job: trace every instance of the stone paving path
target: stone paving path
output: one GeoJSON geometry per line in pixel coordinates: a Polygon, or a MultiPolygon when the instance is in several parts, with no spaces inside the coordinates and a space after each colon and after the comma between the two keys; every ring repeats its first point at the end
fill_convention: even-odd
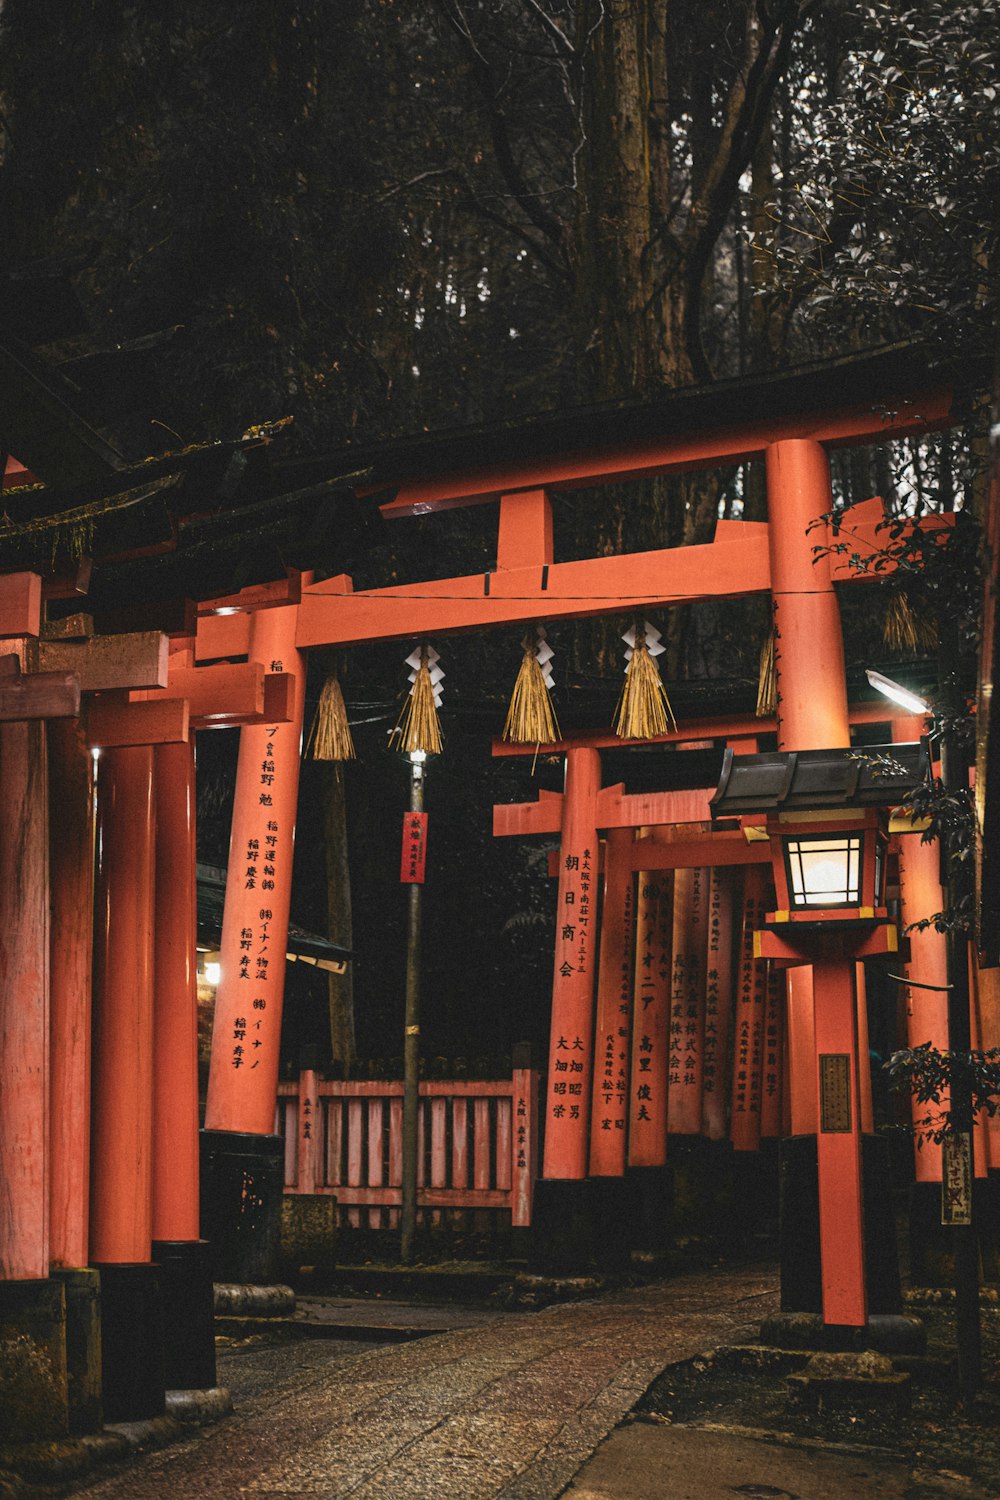
{"type": "Polygon", "coordinates": [[[494,1320],[408,1343],[360,1350],[341,1343],[327,1347],[315,1340],[260,1354],[256,1375],[245,1366],[243,1394],[234,1416],[183,1445],[151,1454],[84,1490],[88,1500],[230,1500],[288,1500],[301,1496],[385,1500],[554,1500],[665,1365],[722,1343],[747,1340],[778,1303],[775,1275],[750,1271],[689,1276],[532,1313],[497,1315],[494,1320]]]}

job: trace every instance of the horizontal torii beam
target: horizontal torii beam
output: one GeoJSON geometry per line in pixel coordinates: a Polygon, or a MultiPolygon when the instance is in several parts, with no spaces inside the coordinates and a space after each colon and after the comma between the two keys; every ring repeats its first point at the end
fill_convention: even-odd
{"type": "Polygon", "coordinates": [[[0,637],[36,637],[40,631],[41,616],[42,584],[41,575],[29,572],[20,572],[0,576],[0,637]]]}
{"type": "MultiPolygon", "coordinates": [[[[559,563],[553,560],[550,499],[545,490],[534,490],[501,497],[496,569],[475,574],[356,592],[346,574],[303,585],[298,609],[296,643],[299,648],[357,644],[551,620],[584,618],[667,606],[709,598],[738,597],[767,592],[771,586],[767,523],[720,520],[711,543],[559,563]]],[[[865,577],[851,564],[851,556],[871,557],[880,548],[883,504],[877,497],[852,508],[847,521],[836,531],[819,522],[813,546],[846,547],[830,555],[834,581],[855,582],[865,577]]],[[[214,612],[199,615],[196,652],[199,662],[247,655],[249,648],[249,610],[261,605],[240,604],[241,595],[211,602],[214,612]]]]}
{"type": "MultiPolygon", "coordinates": [[[[643,739],[621,738],[611,730],[571,732],[559,740],[538,745],[508,742],[495,737],[492,742],[492,757],[518,757],[563,754],[578,748],[614,749],[708,741],[749,742],[776,732],[775,716],[758,718],[750,715],[729,715],[680,721],[675,728],[662,734],[643,739]]],[[[895,711],[884,701],[857,704],[849,706],[849,721],[853,725],[890,723],[895,711]]]]}
{"type": "Polygon", "coordinates": [[[182,698],[164,697],[156,700],[129,702],[126,694],[106,693],[93,696],[84,707],[83,718],[88,746],[92,749],[106,749],[142,745],[187,743],[190,732],[190,719],[187,701],[182,698]]]}
{"type": "MultiPolygon", "coordinates": [[[[650,793],[624,794],[622,783],[600,789],[596,799],[595,826],[601,829],[706,822],[709,816],[709,800],[714,794],[715,788],[650,793]]],[[[562,826],[563,794],[542,789],[535,803],[499,804],[494,806],[493,836],[519,836],[558,833],[562,826]]]]}
{"type": "Polygon", "coordinates": [[[228,728],[263,722],[285,723],[290,721],[295,682],[294,674],[268,672],[261,662],[231,663],[199,667],[177,666],[171,656],[167,687],[160,692],[134,691],[128,695],[129,704],[184,698],[188,701],[191,729],[228,728]]]}
{"type": "MultiPolygon", "coordinates": [[[[741,831],[722,830],[715,832],[700,832],[662,842],[651,839],[634,840],[631,853],[631,867],[633,871],[668,870],[708,866],[740,866],[752,864],[771,864],[770,845],[768,840],[748,842],[741,831]]],[[[549,851],[548,872],[549,878],[558,878],[560,871],[560,853],[554,849],[549,851]]],[[[604,846],[602,842],[597,863],[598,872],[604,869],[604,846]]]]}
{"type": "Polygon", "coordinates": [[[415,516],[439,510],[484,503],[512,490],[543,486],[553,490],[572,489],[666,473],[690,471],[741,462],[758,455],[775,442],[797,438],[809,438],[833,447],[889,440],[947,425],[953,420],[953,389],[941,384],[902,400],[875,402],[724,427],[692,436],[685,434],[639,440],[566,455],[530,455],[499,464],[476,467],[442,477],[403,483],[392,502],[380,508],[386,518],[415,516]]]}
{"type": "Polygon", "coordinates": [[[22,674],[19,655],[12,653],[0,656],[0,722],[5,723],[76,717],[80,710],[80,688],[78,679],[72,673],[56,672],[22,674]]]}

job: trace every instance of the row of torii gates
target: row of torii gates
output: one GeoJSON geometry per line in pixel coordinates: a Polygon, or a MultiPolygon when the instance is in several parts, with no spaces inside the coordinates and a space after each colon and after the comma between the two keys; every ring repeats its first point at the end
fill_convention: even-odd
{"type": "MultiPolygon", "coordinates": [[[[721,740],[740,753],[776,728],[779,750],[849,747],[852,723],[886,721],[886,711],[848,703],[836,586],[859,577],[841,552],[817,553],[816,519],[833,510],[828,448],[923,433],[953,422],[953,391],[943,384],[891,402],[870,402],[573,452],[526,457],[405,483],[382,511],[388,519],[500,500],[496,567],[488,573],[356,592],[346,575],[318,581],[304,573],[199,604],[196,635],[170,638],[153,633],[66,640],[43,639],[41,579],[30,574],[0,576],[0,628],[8,671],[0,682],[0,847],[4,852],[0,1021],[4,1037],[0,1105],[0,1308],[41,1340],[74,1389],[69,1419],[79,1428],[96,1421],[94,1280],[101,1282],[104,1413],[122,1419],[162,1409],[164,1386],[211,1386],[211,1258],[202,1240],[202,1198],[217,1237],[253,1235],[255,1175],[275,1159],[274,1121],[307,653],[310,648],[426,636],[770,593],[779,643],[777,720],[692,721],[664,738],[679,744],[721,740]],[[719,521],[712,543],[561,563],[553,557],[551,493],[764,457],[769,522],[719,521]],[[194,731],[238,725],[241,735],[202,1156],[210,1187],[200,1194],[196,1022],[194,731]],[[167,1302],[167,1374],[156,1366],[158,1283],[167,1302]]],[[[603,880],[602,920],[557,924],[542,1180],[567,1186],[626,1172],[625,1131],[602,1128],[609,1109],[599,1062],[621,1025],[622,971],[636,913],[629,910],[633,870],[709,870],[761,862],[768,847],[708,826],[709,789],[636,795],[601,785],[599,750],[612,736],[567,739],[565,792],[494,812],[497,835],[559,834],[558,911],[580,910],[584,869],[603,880]],[[558,1067],[570,1038],[584,1088],[568,1109],[558,1067]]],[[[792,970],[788,1009],[792,1133],[817,1133],[817,1051],[850,1055],[851,1130],[820,1142],[856,1184],[863,1122],[853,977],[845,1004],[816,1003],[807,967],[792,970]]],[[[820,1208],[826,1321],[865,1323],[861,1209],[839,1193],[820,1208]]],[[[904,921],[941,909],[937,851],[910,837],[900,863],[904,921]]],[[[911,993],[911,1039],[945,1043],[942,997],[924,987],[911,993]]],[[[943,940],[931,929],[912,938],[911,967],[923,982],[945,984],[943,940]]],[[[853,552],[877,547],[881,502],[854,506],[844,527],[853,552]]],[[[662,1087],[645,1142],[633,1141],[631,1160],[656,1165],[667,1148],[662,1087]]],[[[920,1177],[941,1177],[935,1150],[917,1155],[920,1177]]],[[[918,739],[922,723],[897,720],[894,739],[918,739]]],[[[665,1038],[650,1076],[665,1082],[665,1038]]]]}

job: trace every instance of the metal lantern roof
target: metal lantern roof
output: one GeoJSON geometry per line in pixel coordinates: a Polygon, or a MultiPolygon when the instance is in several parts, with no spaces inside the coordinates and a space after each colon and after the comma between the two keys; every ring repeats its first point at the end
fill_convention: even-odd
{"type": "Polygon", "coordinates": [[[822,750],[738,754],[726,749],[719,786],[710,802],[713,819],[759,813],[897,806],[911,792],[931,779],[931,764],[927,739],[917,742],[822,750]]]}

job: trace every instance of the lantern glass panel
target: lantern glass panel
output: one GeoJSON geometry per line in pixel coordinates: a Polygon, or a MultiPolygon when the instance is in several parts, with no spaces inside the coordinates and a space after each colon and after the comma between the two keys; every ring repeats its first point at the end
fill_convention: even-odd
{"type": "Polygon", "coordinates": [[[791,904],[796,907],[813,906],[823,908],[860,905],[861,834],[843,834],[835,836],[795,838],[785,841],[790,881],[791,904]]]}

